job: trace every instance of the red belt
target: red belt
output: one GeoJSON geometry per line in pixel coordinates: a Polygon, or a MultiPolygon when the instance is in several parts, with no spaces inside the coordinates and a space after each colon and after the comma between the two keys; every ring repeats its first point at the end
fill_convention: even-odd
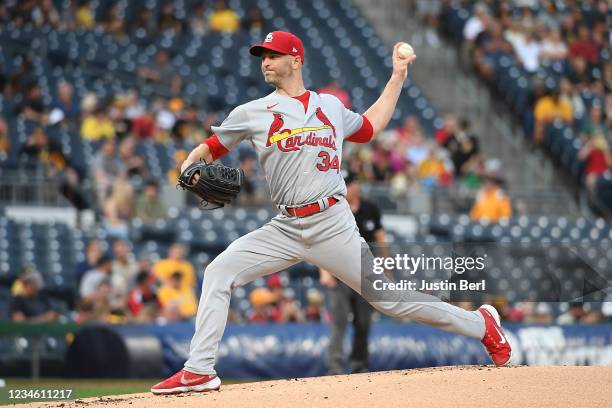
{"type": "Polygon", "coordinates": [[[323,202],[322,205],[318,202],[297,207],[284,207],[285,212],[291,216],[297,217],[301,218],[310,216],[320,212],[336,204],[339,200],[333,197],[329,197],[320,201],[327,201],[329,205],[325,206],[323,202]]]}

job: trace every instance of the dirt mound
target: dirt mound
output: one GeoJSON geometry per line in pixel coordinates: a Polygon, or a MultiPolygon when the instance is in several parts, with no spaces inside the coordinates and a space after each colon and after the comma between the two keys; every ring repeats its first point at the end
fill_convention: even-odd
{"type": "Polygon", "coordinates": [[[612,367],[515,367],[499,368],[483,366],[433,368],[339,376],[334,376],[238,384],[222,386],[220,392],[174,396],[154,396],[150,394],[137,394],[53,403],[43,403],[30,406],[57,407],[128,407],[132,408],[169,407],[295,407],[362,407],[366,408],[407,406],[426,407],[491,407],[500,408],[569,406],[594,408],[612,406],[612,367]]]}

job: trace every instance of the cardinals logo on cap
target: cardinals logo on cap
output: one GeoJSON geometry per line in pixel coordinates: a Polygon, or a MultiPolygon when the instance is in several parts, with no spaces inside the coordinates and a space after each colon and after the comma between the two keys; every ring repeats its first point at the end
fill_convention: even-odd
{"type": "Polygon", "coordinates": [[[272,42],[273,40],[273,33],[268,33],[264,41],[266,43],[272,42]]]}

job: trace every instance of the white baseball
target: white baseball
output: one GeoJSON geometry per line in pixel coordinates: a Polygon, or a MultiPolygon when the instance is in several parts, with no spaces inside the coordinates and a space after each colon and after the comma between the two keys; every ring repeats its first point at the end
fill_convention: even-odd
{"type": "Polygon", "coordinates": [[[403,59],[405,59],[409,57],[414,54],[414,51],[412,46],[407,43],[401,43],[401,44],[398,49],[398,56],[403,59]]]}

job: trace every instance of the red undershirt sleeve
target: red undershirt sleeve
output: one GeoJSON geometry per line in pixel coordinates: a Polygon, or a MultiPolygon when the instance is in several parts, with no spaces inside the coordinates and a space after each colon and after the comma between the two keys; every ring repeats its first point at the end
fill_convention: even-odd
{"type": "Polygon", "coordinates": [[[202,143],[208,146],[214,161],[220,158],[230,151],[224,146],[222,144],[218,138],[217,135],[213,134],[202,143]]]}
{"type": "Polygon", "coordinates": [[[372,139],[373,135],[373,128],[370,122],[366,117],[362,115],[363,121],[361,128],[354,133],[345,139],[346,141],[358,143],[367,143],[372,139]]]}

